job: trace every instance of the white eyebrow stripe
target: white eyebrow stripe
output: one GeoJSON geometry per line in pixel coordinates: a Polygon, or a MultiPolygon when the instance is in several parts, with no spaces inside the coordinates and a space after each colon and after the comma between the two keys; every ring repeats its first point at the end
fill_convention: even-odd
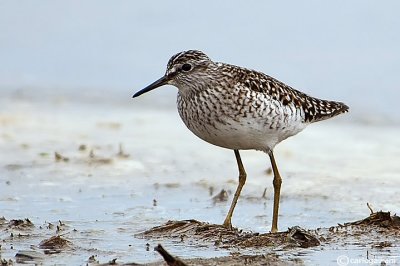
{"type": "Polygon", "coordinates": [[[179,57],[183,55],[186,51],[182,51],[184,52],[181,52],[177,55],[176,56],[173,61],[175,62],[179,57]]]}

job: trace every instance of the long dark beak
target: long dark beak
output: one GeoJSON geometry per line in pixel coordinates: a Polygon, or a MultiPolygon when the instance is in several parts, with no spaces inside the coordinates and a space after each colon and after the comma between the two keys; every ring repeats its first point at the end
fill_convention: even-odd
{"type": "Polygon", "coordinates": [[[159,87],[166,84],[168,80],[166,76],[163,76],[163,77],[154,82],[143,89],[135,93],[132,97],[133,98],[137,97],[143,94],[159,87]]]}

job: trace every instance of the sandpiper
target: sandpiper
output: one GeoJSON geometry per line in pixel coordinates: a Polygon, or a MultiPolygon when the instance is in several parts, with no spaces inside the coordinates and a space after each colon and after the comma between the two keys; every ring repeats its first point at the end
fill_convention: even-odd
{"type": "Polygon", "coordinates": [[[318,99],[307,95],[283,83],[272,77],[260,72],[232,65],[213,61],[203,52],[195,50],[191,50],[177,53],[169,60],[165,75],[153,83],[133,95],[135,97],[166,84],[178,87],[177,106],[180,116],[187,127],[197,136],[207,142],[221,147],[234,150],[239,172],[239,182],[229,210],[223,224],[226,228],[232,228],[231,218],[247,176],[238,150],[258,150],[267,153],[270,159],[274,175],[273,182],[274,192],[273,215],[271,233],[278,232],[278,215],[281,185],[282,181],[273,153],[274,147],[283,140],[298,133],[311,123],[327,119],[348,111],[348,107],[344,103],[318,99]]]}

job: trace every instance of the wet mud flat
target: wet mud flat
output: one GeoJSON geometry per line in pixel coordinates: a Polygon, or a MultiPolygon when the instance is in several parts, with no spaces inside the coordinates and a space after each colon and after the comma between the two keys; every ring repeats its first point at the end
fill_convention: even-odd
{"type": "MultiPolygon", "coordinates": [[[[146,246],[148,250],[153,249],[161,254],[164,259],[157,262],[143,264],[138,262],[119,262],[117,258],[106,261],[100,261],[94,254],[78,264],[83,265],[166,265],[219,265],[300,265],[307,264],[307,253],[328,253],[340,247],[345,250],[346,248],[352,249],[356,246],[368,248],[370,253],[365,254],[365,258],[358,259],[358,264],[378,264],[389,265],[398,263],[398,255],[400,251],[400,217],[386,212],[379,211],[362,220],[341,224],[327,228],[320,228],[308,230],[296,226],[282,232],[274,233],[257,233],[240,230],[236,228],[229,230],[220,225],[211,224],[194,220],[170,221],[135,235],[136,238],[141,238],[154,242],[161,242],[181,247],[181,253],[185,251],[185,247],[190,247],[193,258],[182,259],[168,251],[159,244],[152,247],[147,242],[146,246]],[[205,246],[212,246],[216,249],[227,250],[230,255],[210,258],[196,258],[196,249],[201,249],[205,246]]],[[[70,253],[83,253],[90,254],[91,250],[86,250],[80,247],[80,239],[73,231],[65,232],[67,225],[60,221],[56,225],[49,224],[36,226],[29,219],[19,220],[8,220],[3,217],[0,221],[0,233],[2,237],[2,245],[18,248],[19,244],[32,238],[39,239],[49,236],[26,250],[17,250],[14,258],[0,260],[1,265],[28,264],[47,264],[48,257],[54,259],[58,256],[64,257],[70,253]]],[[[342,256],[337,258],[338,265],[348,265],[351,253],[344,252],[342,256]]],[[[313,264],[319,262],[313,260],[313,264]]],[[[323,261],[319,263],[328,263],[323,261]]]]}
{"type": "MultiPolygon", "coordinates": [[[[369,217],[358,221],[341,224],[327,228],[321,228],[310,230],[306,230],[296,226],[291,228],[286,231],[277,233],[266,233],[262,234],[242,231],[237,229],[228,230],[220,225],[214,225],[193,220],[181,221],[170,221],[163,225],[151,229],[139,235],[145,238],[174,238],[182,245],[213,245],[217,248],[227,249],[231,250],[231,256],[224,258],[225,262],[219,261],[215,258],[206,260],[202,259],[188,259],[187,263],[193,265],[268,265],[301,264],[305,263],[302,253],[313,252],[318,253],[324,250],[335,249],[335,246],[349,247],[354,246],[367,247],[371,248],[371,254],[358,261],[372,264],[383,263],[398,263],[398,255],[400,251],[400,218],[396,215],[391,216],[389,212],[372,212],[369,217]],[[391,256],[379,257],[376,253],[386,253],[388,250],[391,256]],[[248,255],[256,253],[261,255],[248,255]]],[[[347,256],[350,260],[351,253],[347,256]]]]}
{"type": "Polygon", "coordinates": [[[337,258],[361,260],[367,264],[374,258],[378,264],[386,259],[388,265],[400,262],[399,240],[396,214],[400,205],[398,194],[400,165],[392,158],[399,158],[400,141],[398,137],[399,127],[356,124],[341,124],[327,123],[305,131],[292,140],[288,139],[278,147],[276,152],[283,178],[280,220],[281,233],[275,234],[264,233],[270,228],[272,204],[272,177],[265,155],[257,152],[243,152],[242,157],[249,177],[239,200],[232,222],[240,230],[228,231],[218,225],[224,219],[237,183],[237,170],[232,152],[203,143],[184,128],[175,109],[150,110],[143,106],[136,109],[127,104],[103,102],[75,103],[61,98],[50,101],[19,97],[0,97],[0,150],[0,228],[0,255],[2,264],[85,265],[132,265],[136,264],[166,265],[159,253],[153,250],[160,244],[172,256],[189,265],[236,265],[336,264],[337,258]],[[366,202],[371,202],[375,209],[392,210],[392,216],[376,214],[363,221],[367,211],[366,202]],[[345,222],[361,220],[355,223],[345,222]]]}

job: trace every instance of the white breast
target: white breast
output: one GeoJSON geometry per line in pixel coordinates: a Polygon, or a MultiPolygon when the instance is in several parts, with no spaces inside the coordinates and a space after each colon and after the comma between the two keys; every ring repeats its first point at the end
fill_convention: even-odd
{"type": "Polygon", "coordinates": [[[243,96],[243,91],[239,91],[230,97],[223,96],[220,92],[213,90],[213,94],[208,93],[204,93],[190,99],[184,99],[178,94],[177,105],[178,103],[178,111],[185,125],[196,135],[203,140],[215,145],[230,149],[246,150],[253,149],[267,151],[273,148],[276,144],[285,139],[296,134],[305,128],[307,124],[303,122],[304,115],[292,105],[283,106],[278,102],[261,93],[249,91],[243,96]]]}

